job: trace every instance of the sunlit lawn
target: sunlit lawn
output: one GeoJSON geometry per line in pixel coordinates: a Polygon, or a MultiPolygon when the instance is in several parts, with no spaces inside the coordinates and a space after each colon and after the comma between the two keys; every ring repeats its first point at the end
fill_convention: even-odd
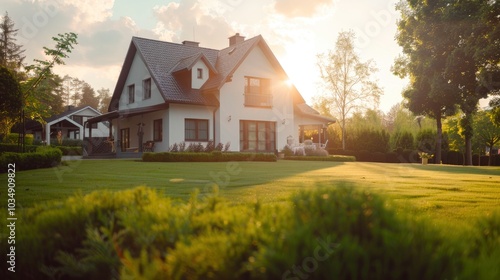
{"type": "MultiPolygon", "coordinates": [[[[348,163],[291,161],[280,161],[272,163],[254,162],[208,163],[146,163],[134,160],[82,160],[68,162],[63,166],[56,168],[17,172],[16,177],[16,199],[18,207],[31,207],[34,203],[65,198],[77,192],[86,193],[100,189],[120,190],[143,185],[156,189],[167,196],[186,200],[196,188],[200,190],[201,195],[210,194],[216,184],[219,188],[219,194],[233,202],[254,201],[258,199],[268,203],[283,201],[296,191],[303,189],[334,184],[340,182],[348,182],[359,188],[367,188],[377,193],[388,195],[395,206],[403,210],[451,224],[465,224],[472,218],[484,215],[500,209],[500,167],[472,167],[437,165],[399,164],[387,164],[352,162],[348,163]]],[[[1,191],[1,208],[6,208],[7,195],[5,191],[1,191]]],[[[2,173],[1,180],[7,182],[7,175],[2,173]]]]}

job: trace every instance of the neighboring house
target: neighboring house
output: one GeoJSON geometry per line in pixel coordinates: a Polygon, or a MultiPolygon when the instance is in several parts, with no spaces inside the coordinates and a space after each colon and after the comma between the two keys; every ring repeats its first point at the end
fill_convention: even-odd
{"type": "MultiPolygon", "coordinates": [[[[155,152],[168,151],[170,145],[183,142],[206,143],[210,141],[225,144],[230,142],[230,151],[274,152],[283,148],[287,143],[287,138],[293,138],[297,145],[305,129],[317,129],[320,135],[326,135],[326,126],[336,120],[322,116],[307,105],[297,89],[288,82],[288,77],[262,36],[257,36],[247,40],[238,34],[229,38],[229,46],[221,50],[199,47],[199,42],[185,41],[181,44],[134,37],[132,39],[109,106],[109,113],[90,119],[88,123],[97,123],[103,121],[111,122],[112,132],[117,145],[117,152],[142,151],[142,142],[155,141],[155,152]]],[[[319,136],[320,142],[325,142],[324,136],[319,136]]]]}
{"type": "Polygon", "coordinates": [[[102,115],[101,113],[95,109],[89,106],[80,107],[68,106],[66,111],[46,119],[43,125],[37,122],[27,128],[27,133],[31,133],[34,134],[34,139],[39,140],[46,141],[47,145],[50,145],[57,137],[60,131],[62,139],[78,139],[83,140],[84,136],[87,137],[91,129],[93,137],[109,137],[109,124],[104,122],[92,124],[90,129],[88,125],[86,128],[86,132],[84,132],[84,123],[90,118],[102,115]]]}

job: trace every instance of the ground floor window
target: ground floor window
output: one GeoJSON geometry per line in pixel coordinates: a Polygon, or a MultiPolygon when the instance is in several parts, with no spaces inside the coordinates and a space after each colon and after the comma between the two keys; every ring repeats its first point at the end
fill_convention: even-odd
{"type": "Polygon", "coordinates": [[[156,141],[162,141],[162,119],[158,119],[153,121],[153,140],[156,141]]]}
{"type": "Polygon", "coordinates": [[[240,120],[240,150],[243,151],[268,152],[275,152],[276,148],[276,122],[257,121],[245,120],[240,120]]]}
{"type": "Polygon", "coordinates": [[[209,129],[209,121],[206,119],[185,119],[185,141],[208,141],[209,129]]]}
{"type": "Polygon", "coordinates": [[[124,152],[125,152],[127,148],[130,148],[130,128],[120,129],[120,139],[121,151],[124,152]]]}

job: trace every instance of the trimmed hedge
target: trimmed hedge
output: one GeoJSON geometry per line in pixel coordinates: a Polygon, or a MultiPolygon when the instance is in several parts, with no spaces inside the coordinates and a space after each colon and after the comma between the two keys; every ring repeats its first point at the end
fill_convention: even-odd
{"type": "Polygon", "coordinates": [[[328,157],[322,156],[285,156],[284,160],[293,160],[312,161],[320,161],[341,162],[353,162],[357,159],[353,156],[333,155],[331,156],[326,156],[328,157]]]}
{"type": "Polygon", "coordinates": [[[152,152],[143,153],[142,160],[146,162],[217,162],[240,161],[256,161],[273,162],[277,161],[276,155],[271,153],[237,153],[230,152],[230,153],[215,151],[210,153],[198,152],[172,152],[150,153],[152,152]]]}
{"type": "MultiPolygon", "coordinates": [[[[336,184],[303,191],[284,201],[274,204],[257,202],[232,203],[214,194],[203,197],[196,192],[188,202],[173,201],[146,187],[116,192],[98,191],[84,196],[78,195],[61,201],[37,205],[18,214],[23,222],[16,226],[18,244],[23,246],[16,246],[16,274],[21,279],[275,279],[499,279],[498,258],[500,253],[499,214],[483,218],[467,234],[447,235],[434,224],[396,211],[381,196],[364,189],[344,184],[336,184]]],[[[0,254],[0,262],[6,263],[8,254],[0,254]]],[[[9,252],[5,241],[1,246],[3,252],[9,252]]],[[[0,212],[0,218],[5,220],[6,212],[0,212]]]]}
{"type": "Polygon", "coordinates": [[[36,152],[32,153],[17,153],[7,152],[0,155],[0,173],[6,173],[8,164],[15,164],[16,171],[21,171],[33,169],[43,168],[47,168],[59,165],[61,161],[62,153],[60,149],[49,147],[38,147],[36,152]]]}
{"type": "Polygon", "coordinates": [[[57,148],[61,151],[64,156],[69,155],[82,155],[83,153],[83,149],[82,147],[70,146],[55,146],[55,148],[57,148]]]}
{"type": "MultiPolygon", "coordinates": [[[[11,152],[16,153],[21,152],[21,147],[16,144],[0,143],[0,154],[7,152],[11,152]]],[[[30,152],[28,153],[35,152],[38,146],[34,145],[25,145],[25,152],[30,152]]]]}

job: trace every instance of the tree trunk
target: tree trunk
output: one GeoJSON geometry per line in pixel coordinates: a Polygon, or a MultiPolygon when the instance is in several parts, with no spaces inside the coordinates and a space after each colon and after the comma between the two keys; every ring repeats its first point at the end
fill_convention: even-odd
{"type": "Polygon", "coordinates": [[[439,113],[437,114],[436,114],[437,134],[436,145],[435,150],[435,162],[436,164],[440,164],[441,162],[441,156],[442,136],[442,123],[441,114],[439,113]]]}
{"type": "Polygon", "coordinates": [[[341,127],[342,133],[342,149],[344,150],[346,149],[345,144],[346,140],[345,142],[346,138],[345,140],[346,136],[345,129],[345,119],[343,119],[342,122],[342,129],[341,127]]]}
{"type": "MultiPolygon", "coordinates": [[[[489,151],[488,162],[488,166],[491,166],[492,156],[492,151],[494,144],[491,144],[489,147],[489,151]]],[[[480,160],[480,156],[479,154],[479,158],[480,160]]]]}
{"type": "Polygon", "coordinates": [[[465,165],[468,166],[473,165],[472,160],[472,137],[470,136],[465,136],[465,165]]]}

